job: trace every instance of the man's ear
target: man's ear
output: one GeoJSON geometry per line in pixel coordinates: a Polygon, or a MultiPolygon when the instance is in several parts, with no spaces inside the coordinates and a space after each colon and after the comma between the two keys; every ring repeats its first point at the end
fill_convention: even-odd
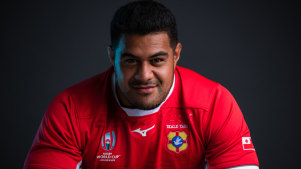
{"type": "Polygon", "coordinates": [[[179,42],[178,42],[176,47],[174,51],[174,68],[175,68],[177,63],[180,58],[181,48],[182,50],[182,44],[179,42]]]}
{"type": "Polygon", "coordinates": [[[114,61],[115,55],[111,45],[110,44],[107,48],[108,55],[110,59],[111,64],[114,66],[114,61]]]}

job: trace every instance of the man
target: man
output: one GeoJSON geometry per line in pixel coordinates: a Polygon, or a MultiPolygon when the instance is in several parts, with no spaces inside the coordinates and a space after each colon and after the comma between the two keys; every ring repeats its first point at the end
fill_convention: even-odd
{"type": "Polygon", "coordinates": [[[211,169],[228,168],[253,169],[258,168],[258,160],[251,140],[249,131],[242,114],[234,99],[228,91],[220,85],[188,69],[176,66],[180,56],[182,45],[178,42],[175,18],[169,10],[161,4],[151,1],[136,1],[121,7],[115,14],[111,23],[111,37],[112,45],[107,49],[113,66],[105,72],[69,88],[64,91],[55,98],[46,112],[31,149],[25,162],[25,168],[106,168],[110,169],[121,168],[133,168],[141,169],[145,168],[168,169],[183,168],[192,169],[209,167],[211,169]]]}

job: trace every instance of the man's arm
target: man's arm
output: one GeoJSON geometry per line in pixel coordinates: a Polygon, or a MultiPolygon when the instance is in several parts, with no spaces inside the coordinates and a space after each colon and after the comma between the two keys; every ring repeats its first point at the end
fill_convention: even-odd
{"type": "Polygon", "coordinates": [[[213,96],[212,100],[212,105],[208,114],[207,120],[205,125],[207,126],[206,133],[207,150],[206,151],[206,159],[208,159],[208,164],[210,169],[227,168],[243,168],[250,167],[255,168],[259,165],[256,153],[251,140],[250,133],[241,111],[235,100],[228,90],[221,86],[218,86],[213,96]]]}
{"type": "Polygon", "coordinates": [[[242,166],[227,168],[230,169],[259,169],[259,167],[255,165],[250,165],[248,166],[242,166]]]}
{"type": "Polygon", "coordinates": [[[57,96],[50,105],[44,116],[31,148],[24,164],[24,168],[27,169],[49,168],[56,169],[62,168],[71,169],[75,169],[78,167],[78,163],[82,160],[80,148],[80,138],[78,122],[74,113],[74,109],[72,104],[71,97],[64,93],[57,96]]]}
{"type": "MultiPolygon", "coordinates": [[[[240,166],[228,168],[226,169],[259,169],[259,167],[255,165],[246,165],[244,166],[240,166]]],[[[209,169],[209,167],[207,164],[204,169],[209,169]]]]}

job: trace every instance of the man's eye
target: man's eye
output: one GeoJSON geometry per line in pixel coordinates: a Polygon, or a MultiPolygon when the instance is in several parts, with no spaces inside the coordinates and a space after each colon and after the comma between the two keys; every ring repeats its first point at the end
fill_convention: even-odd
{"type": "Polygon", "coordinates": [[[164,59],[156,58],[152,60],[154,63],[162,62],[163,60],[164,59]]]}
{"type": "Polygon", "coordinates": [[[136,60],[134,59],[126,59],[125,62],[127,64],[132,64],[136,63],[136,60]]]}

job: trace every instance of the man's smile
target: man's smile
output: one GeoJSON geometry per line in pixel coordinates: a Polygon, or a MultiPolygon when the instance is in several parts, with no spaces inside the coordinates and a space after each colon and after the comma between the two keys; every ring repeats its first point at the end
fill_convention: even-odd
{"type": "Polygon", "coordinates": [[[147,94],[151,93],[156,89],[157,85],[136,85],[131,87],[135,88],[134,89],[140,93],[147,94]]]}

